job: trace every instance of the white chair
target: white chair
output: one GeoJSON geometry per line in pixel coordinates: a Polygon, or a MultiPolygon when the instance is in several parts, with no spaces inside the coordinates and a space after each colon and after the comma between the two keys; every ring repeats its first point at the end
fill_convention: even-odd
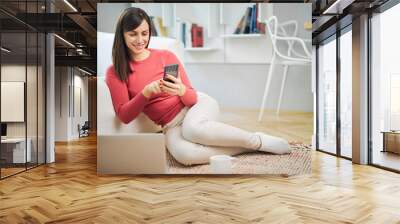
{"type": "MultiPolygon", "coordinates": [[[[109,90],[105,82],[104,78],[107,67],[112,64],[111,57],[111,52],[114,36],[115,34],[98,32],[98,60],[97,97],[97,170],[98,174],[161,174],[166,172],[166,151],[164,135],[156,132],[161,131],[161,127],[156,125],[145,115],[141,113],[137,118],[128,124],[121,123],[115,115],[109,90]]],[[[175,53],[182,63],[183,53],[183,44],[175,39],[158,37],[151,37],[149,48],[167,49],[175,53]]]]}
{"type": "Polygon", "coordinates": [[[298,65],[302,66],[306,66],[311,64],[311,53],[305,43],[311,40],[305,40],[297,37],[298,26],[297,21],[293,20],[278,24],[278,20],[276,16],[273,16],[266,21],[266,27],[270,38],[271,38],[273,50],[273,53],[269,70],[264,92],[262,102],[259,113],[258,120],[260,122],[264,113],[264,109],[270,86],[272,78],[274,74],[274,69],[277,64],[283,65],[284,67],[283,75],[280,92],[278,104],[276,112],[278,115],[280,110],[286,79],[287,73],[290,66],[298,65]],[[277,43],[284,43],[287,47],[287,51],[284,53],[278,48],[279,44],[277,43]],[[294,49],[294,45],[299,43],[303,53],[300,53],[294,49]],[[292,26],[293,31],[292,33],[288,32],[288,29],[292,26]]]}

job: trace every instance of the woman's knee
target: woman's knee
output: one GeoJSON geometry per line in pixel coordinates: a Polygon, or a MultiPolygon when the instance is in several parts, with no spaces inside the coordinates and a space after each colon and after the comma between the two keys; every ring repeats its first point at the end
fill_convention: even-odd
{"type": "Polygon", "coordinates": [[[194,142],[201,143],[203,138],[207,135],[209,121],[218,120],[219,112],[219,107],[217,101],[207,95],[201,95],[198,103],[193,110],[188,112],[186,116],[182,125],[182,134],[185,139],[194,142]]]}
{"type": "Polygon", "coordinates": [[[197,142],[198,139],[202,134],[205,124],[206,120],[202,119],[200,119],[198,120],[188,121],[183,123],[182,126],[182,136],[187,140],[193,142],[197,142]]]}

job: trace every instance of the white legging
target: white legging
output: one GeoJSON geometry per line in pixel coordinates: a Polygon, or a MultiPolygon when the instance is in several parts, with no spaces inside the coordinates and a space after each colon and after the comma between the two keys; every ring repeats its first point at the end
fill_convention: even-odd
{"type": "Polygon", "coordinates": [[[219,114],[219,107],[217,101],[207,95],[202,93],[198,93],[198,102],[189,109],[186,106],[173,120],[163,127],[163,131],[166,137],[166,145],[171,155],[179,162],[185,165],[201,164],[208,163],[211,156],[223,154],[228,155],[234,155],[245,152],[254,150],[258,148],[260,144],[259,138],[253,133],[222,123],[217,121],[219,114]]]}

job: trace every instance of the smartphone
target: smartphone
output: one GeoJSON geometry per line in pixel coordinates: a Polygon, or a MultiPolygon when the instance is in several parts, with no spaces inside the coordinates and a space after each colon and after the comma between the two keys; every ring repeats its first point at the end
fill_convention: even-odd
{"type": "Polygon", "coordinates": [[[164,73],[163,80],[168,81],[172,81],[165,76],[168,74],[169,74],[177,78],[178,76],[178,71],[179,65],[177,64],[173,64],[169,65],[166,65],[164,68],[164,73]]]}

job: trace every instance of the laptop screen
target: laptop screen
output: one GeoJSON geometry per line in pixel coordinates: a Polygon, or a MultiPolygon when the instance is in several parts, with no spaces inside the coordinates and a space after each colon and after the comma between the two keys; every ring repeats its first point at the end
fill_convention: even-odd
{"type": "Polygon", "coordinates": [[[5,123],[1,123],[1,136],[7,136],[7,124],[5,123]]]}

